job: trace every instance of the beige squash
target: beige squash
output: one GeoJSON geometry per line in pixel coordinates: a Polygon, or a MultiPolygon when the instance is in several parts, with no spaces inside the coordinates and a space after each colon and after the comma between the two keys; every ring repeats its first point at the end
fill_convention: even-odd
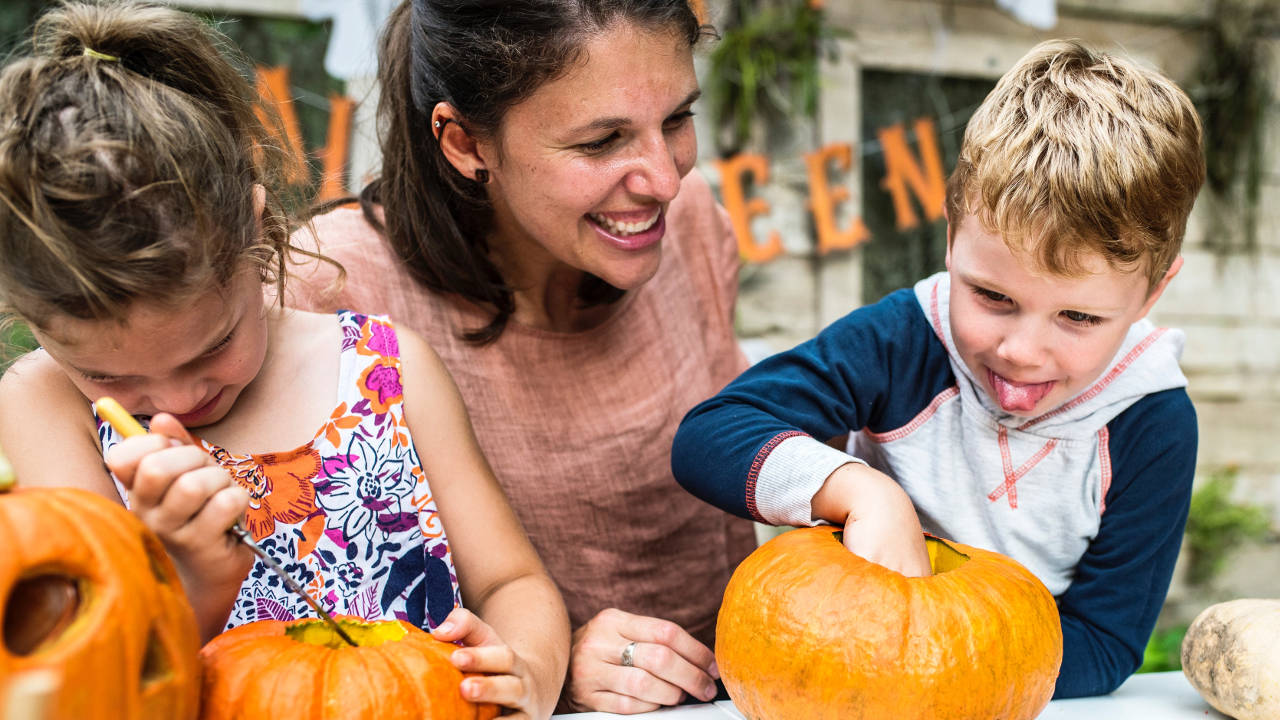
{"type": "Polygon", "coordinates": [[[1190,683],[1214,709],[1239,720],[1275,720],[1280,717],[1280,600],[1258,599],[1241,599],[1213,605],[1201,612],[1190,626],[1181,646],[1181,658],[1183,671],[1190,683]]]}

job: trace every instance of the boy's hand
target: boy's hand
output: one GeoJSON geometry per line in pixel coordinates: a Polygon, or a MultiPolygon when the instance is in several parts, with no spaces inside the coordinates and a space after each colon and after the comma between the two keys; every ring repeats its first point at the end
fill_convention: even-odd
{"type": "Polygon", "coordinates": [[[909,577],[925,577],[932,574],[923,531],[911,500],[898,484],[885,474],[859,463],[850,463],[836,469],[812,501],[814,516],[845,526],[843,541],[846,548],[863,558],[909,577]]]}
{"type": "Polygon", "coordinates": [[[241,582],[254,562],[252,552],[226,532],[248,508],[249,497],[204,450],[193,444],[182,425],[169,414],[158,414],[153,419],[149,434],[126,439],[109,451],[106,458],[108,467],[129,491],[129,505],[132,512],[161,539],[177,567],[189,594],[198,593],[200,586],[210,583],[241,582]]]}
{"type": "Polygon", "coordinates": [[[523,720],[536,717],[536,709],[533,705],[533,682],[528,666],[497,634],[494,629],[469,610],[456,607],[439,627],[433,629],[432,634],[436,639],[448,642],[461,642],[465,647],[452,653],[450,660],[461,671],[471,673],[485,673],[486,677],[472,677],[462,680],[460,689],[462,696],[469,701],[479,703],[492,703],[515,710],[503,716],[523,720]]]}

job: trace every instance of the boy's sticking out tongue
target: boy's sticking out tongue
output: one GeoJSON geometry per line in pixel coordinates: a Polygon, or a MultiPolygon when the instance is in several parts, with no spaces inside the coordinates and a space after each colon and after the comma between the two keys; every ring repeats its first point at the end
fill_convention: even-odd
{"type": "Polygon", "coordinates": [[[1029,412],[1033,410],[1038,402],[1049,392],[1054,384],[1053,381],[1038,383],[1016,383],[1006,379],[992,371],[988,370],[989,380],[996,396],[996,400],[1005,412],[1029,412]]]}

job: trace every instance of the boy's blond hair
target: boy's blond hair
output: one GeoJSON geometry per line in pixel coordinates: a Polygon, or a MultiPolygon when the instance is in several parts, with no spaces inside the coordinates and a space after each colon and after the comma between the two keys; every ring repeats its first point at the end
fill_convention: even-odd
{"type": "Polygon", "coordinates": [[[1168,77],[1123,58],[1094,52],[1077,42],[1056,40],[1039,44],[1002,77],[968,123],[956,167],[948,182],[946,200],[952,235],[965,216],[973,214],[987,230],[999,234],[1013,251],[1024,252],[1044,270],[1069,277],[1084,274],[1083,255],[1100,254],[1116,269],[1144,271],[1152,288],[1161,279],[1179,253],[1188,215],[1205,176],[1200,123],[1190,99],[1168,77]]]}

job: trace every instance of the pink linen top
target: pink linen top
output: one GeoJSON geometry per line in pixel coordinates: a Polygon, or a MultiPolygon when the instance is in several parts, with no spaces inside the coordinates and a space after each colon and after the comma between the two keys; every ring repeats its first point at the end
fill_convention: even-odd
{"type": "MultiPolygon", "coordinates": [[[[661,265],[653,279],[620,300],[616,312],[601,325],[582,332],[551,332],[511,322],[497,341],[480,347],[460,340],[459,333],[486,325],[491,316],[458,297],[435,294],[415,282],[354,204],[315,218],[320,251],[346,267],[346,285],[334,290],[335,269],[324,263],[307,263],[290,272],[291,305],[314,310],[352,309],[388,315],[399,325],[420,333],[442,358],[461,391],[481,446],[549,572],[562,591],[575,629],[609,606],[674,621],[710,647],[722,594],[733,568],[756,546],[751,524],[695,499],[676,484],[670,469],[670,448],[677,423],[694,404],[711,396],[747,367],[732,330],[738,266],[736,242],[726,215],[697,171],[689,174],[668,210],[661,265]]],[[[304,230],[293,238],[296,245],[316,250],[314,237],[304,230]]],[[[419,442],[422,453],[431,453],[429,431],[419,442]]]]}

